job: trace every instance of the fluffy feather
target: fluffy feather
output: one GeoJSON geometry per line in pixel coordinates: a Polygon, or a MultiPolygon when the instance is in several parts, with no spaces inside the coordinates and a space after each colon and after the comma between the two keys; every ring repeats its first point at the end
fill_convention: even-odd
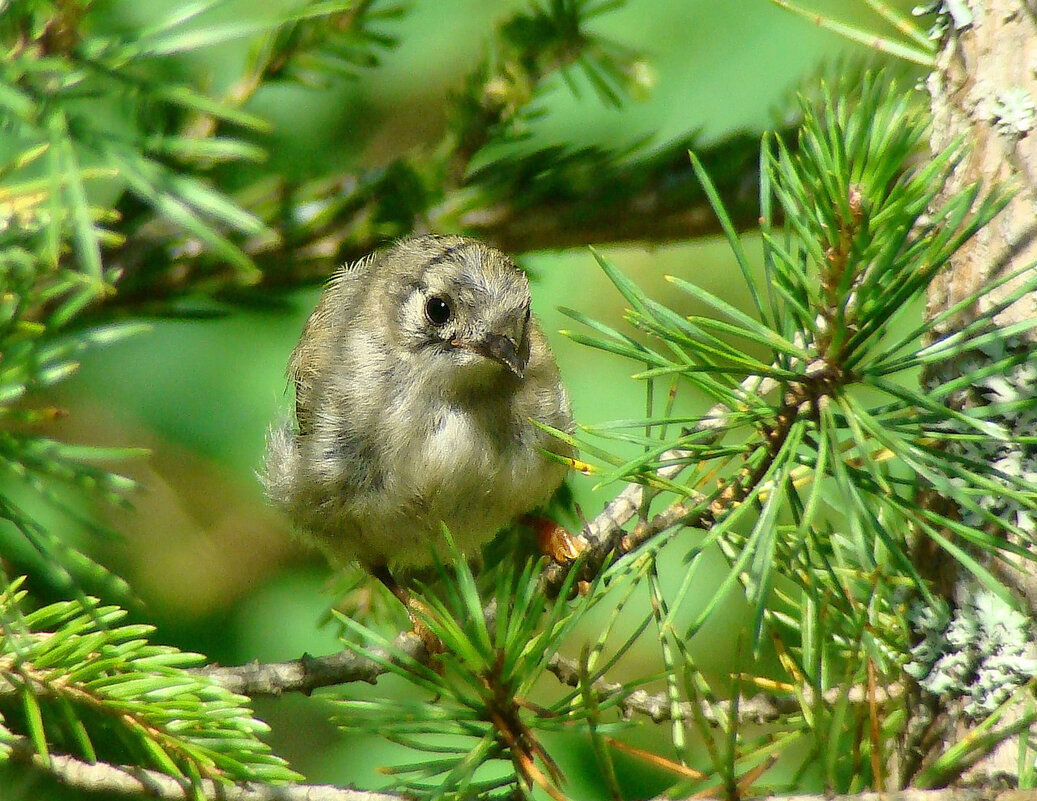
{"type": "Polygon", "coordinates": [[[430,236],[406,239],[337,273],[328,284],[291,357],[288,372],[296,391],[296,419],[270,433],[264,482],[269,496],[288,513],[305,535],[337,562],[356,560],[366,566],[427,564],[440,542],[443,523],[463,551],[477,547],[518,516],[547,501],[564,477],[565,467],[540,451],[573,457],[572,449],[532,424],[534,420],[565,431],[572,428],[571,409],[554,360],[536,320],[529,313],[529,286],[523,273],[503,254],[469,238],[430,236]],[[449,308],[449,320],[440,323],[440,300],[449,308]]]}

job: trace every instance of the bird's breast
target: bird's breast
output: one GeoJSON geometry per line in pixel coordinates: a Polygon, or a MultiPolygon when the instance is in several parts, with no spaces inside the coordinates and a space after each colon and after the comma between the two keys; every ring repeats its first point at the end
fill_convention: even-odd
{"type": "Polygon", "coordinates": [[[462,492],[479,487],[484,493],[496,488],[503,492],[509,492],[510,473],[539,459],[539,455],[522,442],[520,426],[505,408],[470,410],[463,407],[447,406],[434,415],[425,435],[420,451],[425,467],[433,481],[440,483],[451,477],[456,484],[462,485],[462,492]]]}
{"type": "Polygon", "coordinates": [[[433,416],[420,450],[425,468],[433,479],[454,475],[459,471],[485,472],[495,449],[492,442],[471,414],[453,407],[446,407],[433,416]]]}
{"type": "Polygon", "coordinates": [[[506,409],[469,409],[463,406],[444,403],[425,407],[424,414],[411,419],[425,421],[410,427],[411,437],[396,451],[394,473],[400,479],[399,494],[414,499],[427,506],[449,508],[500,503],[500,496],[528,494],[530,478],[541,458],[536,451],[521,442],[506,409]]]}

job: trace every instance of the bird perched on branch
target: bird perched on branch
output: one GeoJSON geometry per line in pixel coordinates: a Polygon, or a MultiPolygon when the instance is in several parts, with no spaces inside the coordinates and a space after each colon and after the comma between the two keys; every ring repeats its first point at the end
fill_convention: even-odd
{"type": "Polygon", "coordinates": [[[427,564],[444,549],[443,524],[463,553],[475,549],[516,518],[547,501],[561,483],[573,448],[535,424],[568,431],[573,427],[570,406],[553,356],[531,310],[527,278],[506,255],[477,241],[459,236],[424,235],[405,239],[335,273],[306,324],[287,368],[296,394],[295,418],[270,432],[264,481],[269,496],[333,562],[357,561],[401,595],[388,568],[427,564]]]}

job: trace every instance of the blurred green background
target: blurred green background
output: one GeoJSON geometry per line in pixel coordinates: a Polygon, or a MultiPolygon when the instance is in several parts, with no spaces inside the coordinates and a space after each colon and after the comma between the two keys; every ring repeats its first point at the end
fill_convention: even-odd
{"type": "MultiPolygon", "coordinates": [[[[147,446],[153,455],[125,468],[148,488],[134,499],[136,510],[114,515],[117,540],[82,534],[77,544],[126,579],[146,605],[145,617],[159,625],[158,640],[199,651],[225,665],[251,660],[282,660],[338,650],[335,630],[319,622],[334,598],[329,567],[294,541],[284,520],[266,505],[257,480],[268,425],[289,410],[283,367],[320,289],[307,287],[209,321],[154,320],[149,332],[87,356],[77,377],[63,385],[56,403],[71,410],[60,434],[73,442],[147,446]]],[[[525,149],[559,142],[621,148],[647,136],[651,147],[697,131],[702,149],[738,132],[759,133],[787,118],[794,93],[826,69],[833,75],[846,60],[876,57],[762,0],[646,0],[631,3],[595,21],[595,30],[643,54],[653,86],[618,109],[604,106],[589,88],[576,96],[561,81],[546,94],[525,149]]],[[[481,56],[491,26],[523,3],[450,0],[413,0],[402,17],[382,27],[400,40],[397,48],[382,53],[381,66],[318,89],[285,85],[260,90],[248,107],[273,122],[267,162],[250,170],[304,176],[376,164],[439,134],[444,124],[443,100],[481,56]]],[[[645,388],[628,378],[638,367],[573,344],[558,332],[567,323],[556,307],[564,305],[620,327],[623,304],[587,251],[515,254],[534,277],[534,307],[550,337],[580,422],[591,423],[643,414],[645,388]]],[[[378,788],[388,781],[376,768],[400,758],[399,750],[370,739],[361,743],[336,732],[318,696],[259,703],[259,714],[274,726],[273,746],[310,780],[378,788]]],[[[686,298],[675,298],[662,276],[678,274],[737,304],[745,295],[725,242],[710,240],[662,247],[604,248],[604,253],[656,297],[692,312],[686,298]]],[[[252,42],[245,40],[192,53],[179,67],[205,85],[225,89],[240,75],[252,42]]],[[[721,675],[731,669],[741,611],[734,597],[728,611],[716,617],[692,646],[706,669],[721,675]]],[[[565,791],[576,799],[602,794],[587,744],[574,740],[549,744],[570,779],[565,791]]],[[[171,10],[172,3],[113,0],[100,6],[102,24],[135,27],[171,10]]],[[[619,754],[627,794],[639,798],[660,791],[672,778],[637,759],[619,754]]],[[[224,4],[204,20],[260,18],[291,6],[288,0],[243,0],[224,4]]],[[[810,8],[882,29],[860,0],[817,0],[810,8]]],[[[572,479],[579,504],[589,518],[621,487],[594,488],[592,479],[572,479]]],[[[626,739],[670,756],[667,730],[643,722],[626,739]]],[[[653,671],[658,655],[651,648],[624,661],[626,675],[653,671]]],[[[351,694],[398,691],[384,678],[378,688],[350,688],[351,694]]],[[[676,543],[669,578],[679,576],[681,544],[676,543]]],[[[688,410],[706,408],[702,398],[681,398],[688,410]]],[[[716,586],[700,587],[701,598],[712,596],[716,586]]]]}

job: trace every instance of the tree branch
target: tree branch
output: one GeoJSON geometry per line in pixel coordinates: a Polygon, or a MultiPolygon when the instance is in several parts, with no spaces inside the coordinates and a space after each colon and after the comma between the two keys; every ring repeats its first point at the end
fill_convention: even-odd
{"type": "MultiPolygon", "coordinates": [[[[12,748],[12,759],[46,773],[68,788],[84,792],[158,799],[162,801],[189,801],[194,797],[192,785],[156,771],[97,763],[91,764],[65,756],[51,755],[46,760],[36,753],[28,737],[17,737],[7,742],[12,748]]],[[[322,785],[295,784],[275,786],[240,784],[219,784],[205,779],[201,784],[202,794],[207,798],[222,801],[401,801],[403,796],[322,785]]],[[[998,787],[971,787],[930,790],[914,789],[882,793],[868,792],[852,795],[772,795],[758,797],[757,801],[890,801],[1037,801],[1037,790],[1005,790],[998,787]]]]}
{"type": "MultiPolygon", "coordinates": [[[[722,716],[729,716],[733,706],[731,700],[701,701],[697,712],[691,702],[673,703],[665,692],[651,694],[644,690],[636,690],[620,698],[618,705],[622,715],[629,718],[633,713],[643,714],[656,723],[677,719],[690,720],[698,713],[711,726],[718,726],[722,716]]],[[[775,721],[813,703],[814,692],[811,687],[801,688],[803,701],[791,694],[773,696],[761,693],[748,697],[740,697],[737,706],[737,724],[761,724],[775,721]]],[[[859,704],[871,702],[883,703],[901,696],[906,689],[901,682],[895,682],[877,689],[872,700],[865,686],[854,686],[846,690],[840,687],[831,688],[823,694],[823,701],[831,707],[843,700],[844,696],[852,703],[859,704]]],[[[547,669],[565,685],[578,688],[583,677],[578,663],[555,654],[548,660],[547,669]]],[[[599,678],[590,685],[602,700],[623,695],[623,685],[599,678]]]]}
{"type": "MultiPolygon", "coordinates": [[[[127,209],[126,241],[104,254],[105,267],[119,276],[117,292],[101,299],[91,315],[108,319],[115,310],[137,313],[167,309],[170,300],[194,292],[228,295],[280,290],[324,282],[338,266],[359,260],[395,236],[430,231],[471,235],[512,254],[583,247],[589,244],[650,243],[654,246],[722,234],[722,228],[689,164],[687,141],[678,141],[638,160],[616,164],[631,155],[591,151],[574,154],[549,153],[495,166],[494,172],[444,187],[441,196],[424,208],[395,208],[390,199],[413,195],[412,176],[434,171],[438,150],[422,150],[384,166],[303,186],[283,182],[257,190],[244,206],[270,226],[264,233],[235,242],[259,270],[257,283],[244,287],[241,270],[214,256],[209,247],[158,216],[133,219],[134,212],[127,209]]],[[[759,213],[754,181],[759,157],[759,140],[742,135],[701,152],[736,230],[757,228],[759,213]]]]}
{"type": "MultiPolygon", "coordinates": [[[[249,287],[241,286],[238,272],[228,266],[211,266],[200,243],[185,242],[180,249],[185,253],[163,275],[145,274],[145,262],[162,263],[161,251],[175,235],[171,230],[149,233],[106,257],[107,265],[124,276],[117,292],[103,299],[99,308],[106,317],[115,309],[138,312],[159,311],[174,298],[196,291],[279,291],[322,283],[342,264],[354,262],[386,243],[387,235],[358,224],[365,214],[359,211],[336,225],[311,234],[307,243],[285,242],[281,232],[244,242],[241,247],[262,273],[260,280],[249,287]]],[[[609,245],[651,242],[655,246],[713,236],[723,232],[707,201],[702,201],[677,208],[643,208],[634,201],[621,204],[592,219],[580,215],[579,205],[562,203],[521,210],[502,204],[464,217],[463,225],[418,224],[409,229],[401,225],[397,235],[428,230],[469,234],[511,254],[584,247],[590,244],[609,245]]],[[[734,221],[739,230],[748,230],[758,225],[758,210],[735,206],[734,221]]]]}
{"type": "MultiPolygon", "coordinates": [[[[359,681],[373,683],[387,670],[379,662],[345,651],[322,657],[305,656],[288,662],[262,664],[255,662],[229,667],[215,665],[197,669],[193,672],[206,676],[229,691],[248,696],[278,696],[285,692],[302,692],[308,694],[317,688],[359,681]]],[[[414,632],[406,631],[397,636],[390,649],[372,649],[372,653],[388,662],[401,662],[401,657],[424,663],[429,662],[429,654],[422,640],[414,632]]]]}
{"type": "MultiPolygon", "coordinates": [[[[68,756],[52,754],[45,758],[36,752],[29,737],[6,738],[6,743],[12,747],[12,760],[32,767],[51,776],[66,787],[83,792],[151,798],[161,801],[191,801],[196,797],[194,788],[189,781],[177,779],[161,772],[136,767],[118,766],[99,762],[91,764],[68,756]]],[[[322,785],[291,784],[287,785],[243,784],[225,784],[203,779],[199,785],[205,798],[221,801],[401,801],[402,796],[322,785]]]]}
{"type": "MultiPolygon", "coordinates": [[[[883,792],[865,792],[857,794],[825,795],[800,794],[796,795],[768,795],[755,797],[754,801],[1037,801],[1037,790],[1006,790],[1000,787],[980,787],[933,789],[912,789],[883,792]]],[[[700,800],[705,797],[714,797],[697,794],[683,801],[700,800]]],[[[652,801],[675,801],[669,796],[659,796],[652,801]]],[[[717,790],[716,797],[721,796],[721,791],[717,790]]]]}
{"type": "MultiPolygon", "coordinates": [[[[380,664],[347,651],[322,657],[306,657],[288,662],[261,664],[255,662],[232,667],[210,666],[192,671],[209,678],[227,690],[252,697],[263,696],[278,696],[286,692],[310,693],[315,689],[358,681],[373,683],[386,671],[380,664]]],[[[665,693],[653,694],[638,689],[620,700],[618,705],[625,718],[637,712],[657,723],[677,718],[690,719],[694,712],[689,701],[673,705],[665,693]]],[[[749,724],[772,722],[801,708],[800,701],[793,695],[769,695],[759,693],[753,696],[740,698],[738,706],[738,722],[749,724]]],[[[568,687],[579,687],[581,676],[577,662],[555,654],[549,658],[547,669],[568,687]]],[[[408,658],[427,664],[431,658],[419,637],[412,632],[404,632],[393,643],[408,658]]],[[[855,686],[846,691],[834,687],[824,694],[824,702],[832,706],[842,700],[845,694],[851,703],[859,704],[870,701],[865,687],[855,686]]],[[[699,713],[710,725],[717,725],[721,714],[730,714],[731,701],[722,700],[714,703],[700,702],[699,713]]],[[[608,699],[623,693],[623,685],[600,678],[591,684],[601,699],[608,699]]],[[[883,703],[901,696],[905,689],[902,683],[896,682],[878,689],[874,701],[883,703]]],[[[378,649],[378,653],[387,660],[398,660],[398,656],[388,649],[378,649]]],[[[811,688],[802,688],[805,703],[811,703],[813,692],[811,688]]]]}
{"type": "MultiPolygon", "coordinates": [[[[646,502],[646,488],[639,484],[628,484],[585,528],[583,533],[589,544],[583,558],[584,575],[589,579],[598,573],[611,555],[617,551],[630,552],[661,532],[678,525],[690,525],[689,515],[698,514],[700,525],[716,511],[699,507],[701,498],[695,498],[693,503],[676,502],[661,513],[643,522],[628,534],[624,528],[631,519],[642,511],[646,502]]],[[[707,411],[690,430],[691,434],[710,432],[719,438],[730,410],[724,403],[717,403],[707,411]]],[[[679,449],[673,449],[662,454],[659,461],[672,463],[656,471],[662,479],[673,479],[685,469],[690,452],[679,449]]],[[[743,398],[750,394],[764,396],[779,387],[774,379],[749,376],[741,382],[740,394],[743,398]]],[[[546,568],[543,581],[548,592],[558,592],[570,567],[566,564],[554,563],[546,568]]]]}

